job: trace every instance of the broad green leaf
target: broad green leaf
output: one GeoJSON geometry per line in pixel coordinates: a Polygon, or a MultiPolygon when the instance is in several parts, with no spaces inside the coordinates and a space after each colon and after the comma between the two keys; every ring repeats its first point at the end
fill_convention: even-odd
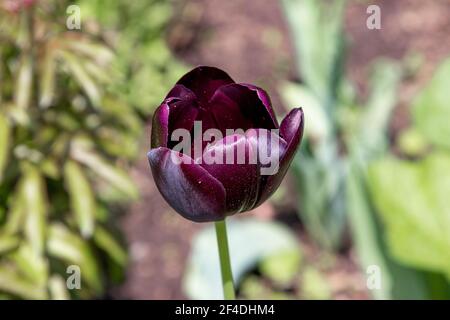
{"type": "Polygon", "coordinates": [[[127,255],[122,247],[107,230],[102,227],[97,226],[95,230],[94,236],[94,240],[98,247],[105,251],[111,258],[115,262],[121,266],[125,266],[127,262],[127,255]]]}
{"type": "Polygon", "coordinates": [[[389,248],[393,256],[401,262],[407,265],[426,270],[444,273],[450,281],[450,207],[448,203],[448,190],[450,190],[450,155],[445,153],[435,153],[418,162],[411,162],[387,158],[376,163],[370,168],[369,182],[376,206],[386,227],[386,237],[389,248]]]}
{"type": "Polygon", "coordinates": [[[25,299],[47,299],[47,294],[45,287],[40,287],[26,280],[19,274],[14,270],[0,265],[0,290],[25,299]]]}
{"type": "Polygon", "coordinates": [[[92,289],[98,294],[102,292],[102,277],[98,263],[98,262],[93,252],[88,243],[69,230],[64,225],[57,223],[55,223],[49,226],[47,246],[47,249],[50,255],[56,258],[60,259],[69,264],[74,264],[79,266],[81,270],[81,276],[92,289]]]}
{"type": "Polygon", "coordinates": [[[353,162],[347,180],[347,192],[348,216],[355,248],[357,253],[358,261],[363,273],[367,272],[368,268],[374,266],[378,267],[381,273],[381,286],[379,290],[370,290],[373,297],[377,299],[424,299],[428,297],[427,289],[421,272],[401,265],[394,261],[390,254],[382,235],[383,231],[376,213],[373,209],[365,181],[363,171],[357,164],[353,162]]]}
{"type": "Polygon", "coordinates": [[[95,224],[95,207],[96,209],[95,197],[90,184],[81,167],[74,161],[68,160],[64,166],[64,179],[70,198],[71,209],[75,216],[75,220],[83,237],[89,238],[93,235],[95,224]]]}
{"type": "Polygon", "coordinates": [[[0,184],[2,181],[3,177],[3,173],[5,169],[8,162],[11,136],[11,127],[9,121],[5,115],[1,112],[0,113],[0,184]]]}
{"type": "Polygon", "coordinates": [[[130,111],[126,113],[123,112],[124,108],[127,108],[123,101],[106,97],[103,102],[102,110],[108,117],[112,117],[114,121],[120,124],[124,128],[128,131],[134,134],[139,135],[141,134],[143,125],[141,120],[135,111],[130,111]]]}
{"type": "Polygon", "coordinates": [[[437,70],[433,78],[413,102],[413,118],[416,125],[422,132],[429,142],[440,147],[450,148],[450,127],[449,123],[450,115],[449,93],[450,83],[450,59],[447,59],[437,70]]]}
{"type": "MultiPolygon", "coordinates": [[[[281,252],[298,252],[300,249],[296,238],[289,230],[282,225],[276,223],[259,221],[255,219],[235,220],[228,219],[227,223],[228,235],[232,270],[235,283],[239,284],[245,273],[256,267],[258,263],[270,256],[278,254],[281,252]]],[[[184,279],[184,289],[188,297],[195,299],[222,299],[223,296],[220,272],[220,268],[215,231],[213,227],[208,227],[203,230],[195,237],[184,279]]]]}
{"type": "Polygon", "coordinates": [[[27,239],[37,254],[42,254],[44,250],[47,208],[46,191],[44,187],[44,182],[40,172],[34,166],[26,166],[23,170],[23,176],[21,184],[26,213],[24,233],[27,239]]]}
{"type": "Polygon", "coordinates": [[[122,192],[131,199],[136,199],[138,196],[138,191],[136,186],[125,171],[119,168],[114,166],[101,157],[93,150],[85,145],[80,141],[74,141],[71,148],[71,154],[74,159],[87,166],[95,173],[111,184],[118,190],[122,192]]]}

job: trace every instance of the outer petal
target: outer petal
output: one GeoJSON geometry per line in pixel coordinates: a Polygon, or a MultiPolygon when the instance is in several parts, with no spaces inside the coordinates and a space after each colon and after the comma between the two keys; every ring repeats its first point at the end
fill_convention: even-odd
{"type": "Polygon", "coordinates": [[[280,185],[288,169],[303,136],[304,122],[304,115],[301,108],[294,108],[283,120],[280,127],[280,134],[282,138],[284,138],[287,143],[286,149],[280,160],[280,165],[279,170],[275,175],[268,176],[260,194],[256,207],[269,198],[280,185]]]}
{"type": "Polygon", "coordinates": [[[204,66],[199,66],[186,74],[176,83],[184,86],[188,88],[194,92],[197,97],[202,104],[206,104],[217,89],[222,86],[229,84],[234,83],[233,79],[225,72],[219,69],[214,67],[204,66]]]}
{"type": "Polygon", "coordinates": [[[250,89],[256,92],[258,97],[261,101],[265,107],[269,114],[276,128],[280,127],[279,126],[278,121],[274,112],[270,98],[266,91],[261,88],[258,87],[251,84],[247,84],[243,83],[241,85],[245,86],[250,89]]]}
{"type": "Polygon", "coordinates": [[[192,100],[196,99],[196,95],[192,91],[181,84],[176,84],[169,92],[166,97],[166,99],[171,98],[177,98],[181,100],[192,100]]]}
{"type": "MultiPolygon", "coordinates": [[[[169,117],[169,131],[168,129],[169,136],[175,129],[185,129],[189,131],[193,128],[194,122],[197,118],[199,111],[195,100],[181,100],[169,104],[169,108],[170,112],[169,117]]],[[[170,141],[169,141],[168,145],[171,146],[170,141]]],[[[170,140],[170,136],[167,138],[170,140]]]]}
{"type": "Polygon", "coordinates": [[[174,147],[170,142],[170,134],[176,129],[182,128],[190,131],[199,112],[195,96],[193,93],[189,94],[190,91],[185,94],[179,91],[180,87],[176,87],[172,90],[175,94],[180,93],[178,97],[170,97],[164,100],[164,101],[156,110],[153,117],[152,123],[151,148],[162,147],[174,147]]]}
{"type": "Polygon", "coordinates": [[[216,221],[225,218],[225,190],[221,183],[203,168],[195,163],[188,157],[172,150],[163,147],[150,150],[148,154],[148,158],[157,187],[167,202],[179,213],[184,217],[190,220],[197,222],[216,221]],[[181,159],[181,164],[172,160],[175,158],[181,159]]]}
{"type": "Polygon", "coordinates": [[[255,204],[258,194],[259,183],[258,166],[256,162],[256,151],[244,135],[235,134],[226,137],[208,146],[201,159],[196,159],[196,162],[201,164],[207,171],[221,182],[226,191],[227,214],[231,214],[248,210],[255,204]],[[220,159],[215,164],[207,159],[220,159]],[[255,161],[251,162],[252,156],[255,161]]]}
{"type": "Polygon", "coordinates": [[[169,106],[167,103],[163,103],[155,110],[152,121],[151,142],[151,148],[163,147],[167,147],[168,140],[169,122],[169,106]]]}
{"type": "Polygon", "coordinates": [[[221,87],[217,90],[209,102],[208,107],[209,111],[213,114],[220,129],[225,133],[225,129],[235,129],[239,128],[245,130],[252,128],[258,128],[271,129],[278,128],[278,124],[275,119],[271,106],[265,98],[262,90],[252,86],[239,84],[230,84],[221,87]],[[265,99],[261,100],[260,96],[265,99]]]}

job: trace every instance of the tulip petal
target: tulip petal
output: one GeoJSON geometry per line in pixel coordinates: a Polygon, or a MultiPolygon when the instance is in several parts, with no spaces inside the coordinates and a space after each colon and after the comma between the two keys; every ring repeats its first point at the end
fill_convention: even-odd
{"type": "Polygon", "coordinates": [[[193,128],[194,122],[197,118],[199,111],[196,105],[196,100],[180,100],[182,101],[177,101],[169,104],[169,108],[170,112],[169,117],[169,133],[173,133],[174,130],[179,129],[185,129],[189,131],[193,128]]]}
{"type": "Polygon", "coordinates": [[[265,107],[271,118],[276,128],[280,127],[279,126],[278,121],[274,112],[270,98],[266,91],[254,85],[250,84],[242,83],[241,85],[245,86],[251,90],[252,90],[256,92],[258,97],[265,107]]]}
{"type": "Polygon", "coordinates": [[[200,66],[185,74],[176,84],[182,85],[191,90],[195,93],[201,104],[206,104],[213,95],[216,90],[221,86],[229,84],[234,83],[233,79],[225,72],[219,69],[214,67],[204,66],[200,66]]]}
{"type": "Polygon", "coordinates": [[[181,84],[176,84],[167,95],[165,99],[172,98],[177,98],[181,100],[192,100],[196,99],[196,95],[192,91],[181,84]]]}
{"type": "Polygon", "coordinates": [[[184,217],[190,220],[197,222],[216,221],[224,218],[226,210],[225,205],[226,193],[222,184],[203,168],[187,156],[163,147],[159,148],[153,149],[148,153],[148,158],[155,182],[160,192],[168,203],[179,213],[184,217]],[[174,159],[179,159],[182,163],[177,163],[174,159]]]}
{"type": "Polygon", "coordinates": [[[304,115],[301,108],[294,108],[283,120],[280,127],[280,136],[288,143],[285,151],[280,160],[280,166],[278,171],[275,175],[268,176],[263,186],[262,186],[260,195],[256,207],[269,198],[280,185],[292,161],[298,146],[300,143],[303,135],[304,123],[304,115]]]}
{"type": "Polygon", "coordinates": [[[201,158],[196,159],[196,163],[201,163],[201,166],[206,169],[209,173],[220,181],[224,187],[226,192],[227,214],[233,214],[251,209],[257,200],[259,184],[258,177],[258,166],[256,162],[256,151],[244,135],[235,134],[226,137],[209,145],[201,158]],[[214,163],[210,160],[220,160],[214,163]],[[251,158],[255,160],[252,164],[251,158]]]}
{"type": "Polygon", "coordinates": [[[262,91],[251,88],[247,85],[237,84],[230,84],[221,87],[217,90],[211,99],[208,104],[208,108],[215,118],[220,130],[225,134],[225,129],[235,129],[239,128],[245,130],[252,128],[256,128],[273,129],[278,128],[278,124],[274,119],[272,107],[268,103],[267,99],[261,100],[260,95],[264,98],[262,91]]]}
{"type": "Polygon", "coordinates": [[[295,108],[284,118],[281,124],[280,129],[280,134],[288,143],[292,143],[297,146],[300,142],[303,134],[304,122],[304,116],[302,108],[295,108]]]}
{"type": "Polygon", "coordinates": [[[152,123],[151,138],[151,148],[163,147],[167,147],[168,139],[169,115],[169,105],[166,103],[162,103],[155,111],[153,117],[152,123]]]}
{"type": "Polygon", "coordinates": [[[177,129],[185,129],[189,131],[191,130],[199,112],[196,100],[194,95],[187,95],[181,94],[182,98],[172,97],[167,98],[155,111],[152,122],[151,148],[162,147],[167,147],[172,148],[176,142],[170,142],[170,134],[177,129]]]}

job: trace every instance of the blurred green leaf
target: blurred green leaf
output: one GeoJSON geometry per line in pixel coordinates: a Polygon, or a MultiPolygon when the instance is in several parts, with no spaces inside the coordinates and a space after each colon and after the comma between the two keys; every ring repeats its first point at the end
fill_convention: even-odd
{"type": "Polygon", "coordinates": [[[22,297],[26,299],[47,299],[47,294],[45,288],[36,286],[36,285],[25,280],[22,276],[12,269],[0,265],[0,290],[10,293],[16,296],[22,297]]]}
{"type": "Polygon", "coordinates": [[[58,275],[53,275],[49,280],[48,286],[49,288],[50,296],[52,300],[68,300],[70,299],[70,295],[67,289],[66,281],[60,276],[58,275]]]}
{"type": "Polygon", "coordinates": [[[78,83],[83,89],[93,106],[98,108],[100,105],[102,95],[100,89],[96,83],[85,69],[83,65],[83,60],[75,55],[67,51],[63,50],[59,50],[58,53],[63,59],[66,64],[76,79],[78,83]]]}
{"type": "Polygon", "coordinates": [[[91,288],[99,295],[102,291],[102,278],[99,266],[94,254],[88,244],[75,234],[69,231],[64,225],[55,223],[49,226],[47,246],[48,251],[51,256],[61,259],[67,263],[78,265],[80,268],[82,277],[91,288]]]}
{"type": "Polygon", "coordinates": [[[380,289],[370,291],[374,298],[383,300],[390,299],[424,299],[428,297],[426,286],[422,275],[416,270],[398,264],[391,256],[384,240],[382,237],[383,230],[372,204],[366,184],[366,180],[363,173],[366,170],[361,168],[353,162],[347,180],[347,189],[348,213],[355,249],[358,255],[358,262],[363,272],[367,271],[369,267],[374,266],[378,267],[382,275],[380,289]]]}
{"type": "Polygon", "coordinates": [[[16,189],[8,211],[6,221],[2,227],[3,234],[13,235],[17,233],[24,224],[26,217],[26,208],[24,200],[24,194],[23,189],[20,185],[16,189]]]}
{"type": "Polygon", "coordinates": [[[450,148],[450,127],[449,123],[450,115],[449,95],[450,81],[450,59],[448,59],[440,65],[432,79],[419,95],[415,99],[413,103],[413,115],[414,123],[427,139],[431,143],[439,147],[450,148]]]}
{"type": "Polygon", "coordinates": [[[44,250],[47,208],[47,201],[45,196],[46,192],[44,188],[44,183],[43,178],[38,170],[32,166],[26,166],[23,171],[23,177],[21,183],[23,190],[23,198],[25,205],[26,215],[24,232],[26,237],[33,249],[38,254],[42,254],[44,250]]]}
{"type": "Polygon", "coordinates": [[[10,251],[17,248],[18,247],[20,242],[20,238],[18,236],[10,235],[6,235],[0,234],[0,255],[2,255],[9,251],[10,251]]]}
{"type": "Polygon", "coordinates": [[[122,247],[109,232],[102,227],[98,226],[95,231],[94,240],[98,246],[100,248],[106,252],[110,256],[113,261],[122,266],[125,266],[127,262],[127,255],[122,247]]]}
{"type": "Polygon", "coordinates": [[[320,102],[308,88],[302,85],[290,82],[287,82],[281,88],[281,93],[286,105],[291,106],[300,106],[303,108],[304,112],[307,117],[307,121],[305,121],[305,133],[309,140],[310,139],[316,144],[325,142],[329,138],[332,133],[332,125],[323,107],[320,102]]]}
{"type": "Polygon", "coordinates": [[[32,58],[28,55],[24,55],[18,72],[17,82],[15,96],[15,104],[18,108],[22,110],[27,109],[30,105],[32,97],[32,89],[33,65],[32,58]]]}
{"type": "Polygon", "coordinates": [[[262,274],[266,277],[270,279],[278,285],[283,287],[289,285],[298,273],[300,266],[302,258],[300,250],[291,250],[287,251],[280,251],[280,252],[264,258],[260,263],[260,270],[262,274]]]}
{"type": "Polygon", "coordinates": [[[376,206],[386,227],[386,238],[392,255],[402,263],[422,269],[444,273],[450,280],[450,208],[448,204],[448,190],[450,190],[450,155],[442,153],[435,153],[417,163],[387,158],[376,163],[370,168],[369,183],[376,206]]]}
{"type": "Polygon", "coordinates": [[[0,183],[2,182],[3,178],[3,171],[4,171],[8,161],[9,155],[9,150],[11,142],[11,127],[9,121],[5,115],[1,112],[0,113],[0,183]]]}
{"type": "Polygon", "coordinates": [[[15,264],[20,272],[25,275],[28,280],[40,287],[45,287],[47,282],[48,276],[48,264],[46,258],[35,251],[30,244],[26,243],[22,243],[17,251],[16,251],[10,255],[10,259],[15,262],[15,264]]]}
{"type": "Polygon", "coordinates": [[[283,0],[282,5],[289,24],[296,52],[298,74],[301,75],[303,80],[324,106],[327,112],[332,112],[330,103],[335,97],[337,88],[336,84],[339,83],[342,72],[343,65],[344,39],[342,29],[342,22],[343,12],[345,5],[345,0],[328,1],[316,0],[283,0]]]}
{"type": "Polygon", "coordinates": [[[397,142],[399,149],[405,154],[412,157],[417,157],[425,154],[428,145],[425,138],[417,128],[411,127],[401,132],[397,142]]]}
{"type": "MultiPolygon", "coordinates": [[[[298,242],[294,235],[286,228],[282,225],[271,222],[265,222],[254,219],[247,219],[243,220],[228,220],[227,225],[231,263],[234,280],[236,285],[240,282],[245,273],[256,267],[263,259],[281,252],[291,252],[299,250],[298,242]]],[[[220,269],[215,232],[214,227],[209,227],[204,229],[195,237],[183,282],[184,282],[184,290],[188,297],[195,299],[222,299],[222,287],[220,275],[220,269]]]]}
{"type": "Polygon", "coordinates": [[[325,153],[321,153],[326,157],[322,158],[316,158],[306,154],[297,154],[292,164],[292,171],[296,178],[296,182],[299,189],[300,196],[298,200],[299,204],[301,217],[308,229],[309,234],[325,248],[330,249],[337,249],[341,243],[341,239],[346,223],[345,182],[345,178],[347,170],[345,161],[340,158],[334,158],[329,144],[325,153]]]}
{"type": "Polygon", "coordinates": [[[83,237],[87,238],[91,237],[94,231],[95,223],[95,206],[96,208],[95,198],[89,182],[82,169],[75,161],[67,161],[64,166],[64,178],[70,198],[71,207],[72,211],[75,215],[75,219],[83,237]]]}
{"type": "Polygon", "coordinates": [[[397,102],[397,90],[401,77],[402,72],[399,66],[392,61],[385,59],[380,59],[372,66],[371,81],[370,85],[371,89],[369,98],[366,104],[364,111],[360,120],[360,126],[357,138],[358,140],[358,146],[353,146],[362,153],[360,156],[369,157],[374,157],[384,152],[389,144],[387,134],[391,116],[397,102]]]}
{"type": "Polygon", "coordinates": [[[300,284],[301,290],[301,297],[305,299],[320,300],[325,300],[331,298],[331,289],[328,283],[322,274],[317,270],[311,267],[310,267],[303,271],[300,284]]]}
{"type": "Polygon", "coordinates": [[[109,48],[102,44],[83,40],[75,39],[76,38],[70,39],[68,36],[66,40],[62,42],[65,47],[76,55],[81,54],[87,57],[91,60],[96,62],[97,64],[105,66],[111,63],[115,57],[114,52],[109,48]]]}
{"type": "Polygon", "coordinates": [[[75,141],[72,145],[71,152],[72,157],[90,168],[95,173],[100,176],[131,199],[136,199],[138,196],[138,191],[136,186],[126,173],[118,167],[112,165],[102,158],[94,151],[79,141],[75,141]]]}
{"type": "Polygon", "coordinates": [[[48,45],[45,52],[45,57],[43,60],[41,73],[40,86],[40,100],[39,102],[40,106],[45,108],[51,105],[54,96],[55,90],[56,66],[56,58],[52,49],[48,45]]]}

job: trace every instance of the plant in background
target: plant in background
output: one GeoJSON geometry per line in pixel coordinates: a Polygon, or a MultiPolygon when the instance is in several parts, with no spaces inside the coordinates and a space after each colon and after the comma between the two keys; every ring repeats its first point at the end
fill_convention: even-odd
{"type": "Polygon", "coordinates": [[[365,162],[370,158],[385,150],[387,145],[386,136],[390,116],[396,100],[396,88],[400,78],[400,68],[388,60],[379,61],[373,68],[371,91],[363,109],[352,85],[345,75],[345,37],[342,25],[342,18],[346,1],[284,0],[283,4],[296,50],[298,73],[301,77],[301,83],[287,83],[281,88],[282,94],[288,104],[299,100],[307,111],[309,120],[305,130],[305,144],[293,163],[294,172],[297,177],[300,197],[299,202],[299,212],[311,235],[324,247],[330,249],[340,249],[347,221],[348,206],[346,185],[351,165],[354,159],[365,162]]]}
{"type": "Polygon", "coordinates": [[[69,32],[65,28],[65,11],[68,1],[37,1],[34,6],[24,7],[16,13],[0,10],[0,235],[0,296],[38,299],[101,296],[108,280],[120,278],[127,256],[111,231],[111,204],[124,200],[136,199],[138,191],[126,172],[128,160],[135,156],[142,127],[139,117],[122,99],[110,91],[111,65],[115,58],[110,48],[86,34],[69,32]],[[82,282],[80,290],[68,291],[66,286],[67,268],[70,264],[80,266],[82,282]]]}
{"type": "MultiPolygon", "coordinates": [[[[285,10],[297,50],[299,73],[302,77],[302,83],[287,83],[281,90],[287,102],[300,101],[308,116],[304,147],[293,162],[294,171],[297,175],[300,192],[300,214],[312,236],[326,248],[339,248],[346,221],[350,223],[353,240],[360,264],[364,272],[368,266],[378,266],[382,283],[380,288],[371,292],[376,299],[416,299],[448,297],[448,259],[445,254],[448,250],[448,216],[440,190],[445,190],[448,182],[442,172],[448,171],[448,157],[439,151],[417,163],[393,158],[389,153],[388,129],[391,115],[396,102],[396,92],[402,73],[399,66],[387,60],[380,60],[374,64],[370,84],[370,95],[362,107],[343,71],[344,53],[344,38],[342,28],[342,14],[345,1],[283,0],[285,10]]],[[[403,133],[399,140],[400,147],[407,149],[412,157],[420,156],[429,149],[427,141],[442,149],[448,139],[448,110],[449,62],[440,69],[435,78],[413,104],[414,126],[403,133]]]]}
{"type": "Polygon", "coordinates": [[[113,67],[115,71],[114,76],[118,80],[111,84],[111,89],[117,92],[145,118],[149,116],[159,104],[166,92],[166,88],[172,85],[186,71],[184,66],[174,59],[163,37],[172,14],[172,6],[170,1],[162,0],[130,1],[124,0],[77,0],[83,16],[84,27],[93,31],[105,29],[109,31],[101,35],[115,49],[117,57],[114,62],[113,67]]]}
{"type": "Polygon", "coordinates": [[[252,85],[236,83],[222,70],[211,67],[197,67],[182,77],[168,94],[153,116],[151,149],[148,156],[154,179],[159,190],[168,203],[182,216],[193,221],[200,222],[215,221],[224,289],[225,299],[235,298],[230,266],[225,223],[225,218],[238,213],[248,211],[260,205],[274,193],[283,179],[299,145],[303,134],[303,111],[299,108],[293,109],[279,125],[271,105],[270,99],[265,91],[252,85]],[[188,141],[188,149],[177,150],[176,131],[181,129],[190,134],[194,130],[194,140],[188,141]],[[195,134],[196,121],[201,123],[201,136],[212,130],[220,131],[220,138],[215,134],[209,137],[209,144],[201,138],[198,156],[195,149],[198,144],[195,134]],[[269,175],[263,175],[262,171],[268,163],[278,162],[280,168],[269,175]],[[267,163],[260,158],[261,154],[267,155],[272,160],[267,163]],[[259,155],[256,162],[251,160],[255,154],[259,155]],[[239,131],[229,134],[230,129],[239,131]],[[195,152],[191,158],[191,147],[195,152]],[[243,151],[243,159],[238,158],[243,151]],[[274,128],[279,134],[272,132],[274,128]]]}
{"type": "Polygon", "coordinates": [[[450,152],[448,119],[450,119],[450,110],[448,89],[450,85],[450,60],[446,60],[437,70],[433,78],[412,102],[412,126],[400,134],[399,145],[404,155],[415,160],[401,159],[397,156],[385,155],[370,165],[367,179],[370,193],[377,213],[384,227],[383,237],[379,240],[380,246],[386,247],[385,260],[393,259],[403,266],[408,267],[409,279],[398,280],[398,275],[388,262],[386,266],[392,287],[399,287],[398,281],[405,285],[409,285],[409,291],[404,291],[399,297],[446,299],[450,298],[450,210],[447,199],[450,188],[450,152]],[[410,286],[413,278],[415,286],[410,286]]]}

